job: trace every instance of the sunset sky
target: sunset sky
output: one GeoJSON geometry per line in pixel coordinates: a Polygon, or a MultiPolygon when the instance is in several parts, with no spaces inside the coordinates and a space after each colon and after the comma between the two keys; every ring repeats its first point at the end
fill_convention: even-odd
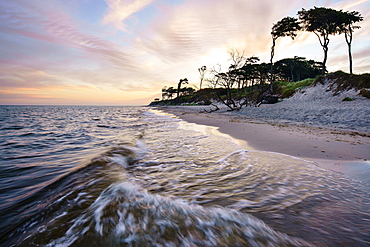
{"type": "MultiPolygon", "coordinates": [[[[355,31],[353,43],[354,73],[370,73],[370,0],[346,0],[342,1],[328,0],[319,1],[301,0],[54,0],[0,0],[0,104],[32,104],[101,105],[128,105],[147,104],[160,95],[162,86],[176,86],[179,79],[188,78],[190,83],[199,86],[199,77],[198,68],[204,65],[210,68],[220,63],[225,71],[229,64],[227,51],[231,49],[245,50],[247,56],[258,56],[262,62],[269,62],[271,42],[271,26],[285,16],[295,16],[298,10],[320,6],[360,12],[364,19],[360,24],[362,28],[355,31]]],[[[323,60],[323,51],[316,36],[311,33],[300,33],[294,41],[289,38],[280,38],[277,42],[274,61],[284,58],[299,56],[319,61],[323,60]]],[[[348,72],[348,61],[347,46],[343,35],[331,37],[327,67],[329,71],[342,70],[348,72]]]]}

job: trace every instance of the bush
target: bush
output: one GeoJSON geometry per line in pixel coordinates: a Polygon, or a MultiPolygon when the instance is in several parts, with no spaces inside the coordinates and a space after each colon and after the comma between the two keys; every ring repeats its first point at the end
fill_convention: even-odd
{"type": "Polygon", "coordinates": [[[370,99],[370,90],[366,89],[361,89],[360,92],[361,97],[362,96],[370,99]]]}
{"type": "Polygon", "coordinates": [[[342,101],[353,101],[354,99],[349,97],[345,97],[342,101]]]}

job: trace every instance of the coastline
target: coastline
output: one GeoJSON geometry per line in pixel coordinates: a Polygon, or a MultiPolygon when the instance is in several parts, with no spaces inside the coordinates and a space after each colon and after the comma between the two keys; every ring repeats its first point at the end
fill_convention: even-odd
{"type": "Polygon", "coordinates": [[[242,116],[238,114],[213,112],[211,113],[198,113],[206,107],[175,106],[155,107],[155,109],[174,115],[187,122],[203,125],[216,127],[221,133],[226,134],[235,139],[240,148],[252,151],[261,151],[274,152],[296,157],[312,162],[322,168],[335,171],[370,184],[370,139],[368,135],[362,135],[354,131],[319,127],[264,122],[259,119],[253,119],[242,116]]]}

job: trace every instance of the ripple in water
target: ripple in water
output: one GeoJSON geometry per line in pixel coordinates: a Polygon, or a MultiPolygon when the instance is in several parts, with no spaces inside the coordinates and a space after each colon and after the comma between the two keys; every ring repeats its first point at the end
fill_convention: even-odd
{"type": "Polygon", "coordinates": [[[204,128],[200,131],[180,127],[180,120],[164,114],[157,114],[147,108],[103,107],[11,107],[2,109],[3,133],[0,144],[3,151],[0,180],[1,245],[13,246],[307,246],[311,244],[319,246],[366,246],[370,244],[370,233],[369,196],[364,184],[344,177],[340,174],[321,169],[306,161],[280,154],[242,150],[228,137],[213,135],[204,128]],[[28,119],[18,124],[22,129],[4,130],[8,125],[13,126],[18,111],[19,119],[28,119]],[[36,143],[43,144],[36,149],[31,149],[36,143]]]}

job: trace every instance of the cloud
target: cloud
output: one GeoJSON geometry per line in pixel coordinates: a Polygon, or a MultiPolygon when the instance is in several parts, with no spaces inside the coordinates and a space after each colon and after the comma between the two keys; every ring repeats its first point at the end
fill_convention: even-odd
{"type": "Polygon", "coordinates": [[[280,0],[275,5],[268,0],[255,1],[251,0],[235,0],[231,1],[223,0],[212,1],[208,0],[199,1],[193,0],[187,0],[183,4],[175,6],[155,5],[160,13],[157,18],[143,29],[136,40],[136,49],[140,50],[146,61],[152,60],[151,67],[151,75],[155,73],[162,78],[163,83],[167,83],[172,80],[174,85],[180,78],[187,77],[193,83],[198,83],[198,68],[203,65],[210,67],[220,63],[225,67],[229,65],[227,51],[233,48],[245,50],[246,56],[259,56],[264,53],[268,54],[271,46],[271,39],[270,35],[272,23],[276,22],[289,12],[295,10],[298,4],[280,0]]]}
{"type": "MultiPolygon", "coordinates": [[[[98,1],[20,0],[0,1],[0,91],[11,93],[19,89],[26,93],[44,96],[49,96],[75,103],[95,100],[94,95],[100,95],[110,102],[112,93],[116,94],[115,102],[132,99],[134,95],[140,100],[147,100],[164,86],[176,86],[179,79],[187,77],[191,84],[199,84],[198,67],[205,65],[209,68],[217,64],[222,64],[223,68],[227,68],[229,64],[227,51],[232,48],[245,50],[246,56],[259,56],[262,62],[269,62],[271,43],[270,33],[272,25],[286,15],[294,16],[302,7],[311,9],[318,0],[296,1],[272,0],[184,0],[180,1],[162,0],[104,0],[95,5],[98,1]],[[140,21],[133,24],[132,19],[140,21]],[[65,92],[65,97],[59,94],[65,92]],[[86,95],[83,100],[80,95],[86,95]],[[118,32],[127,30],[131,32],[118,32]]],[[[340,9],[346,7],[359,8],[365,20],[359,24],[363,27],[355,32],[353,47],[356,73],[361,69],[369,70],[364,53],[368,54],[368,43],[370,19],[369,1],[359,0],[345,0],[341,2],[328,0],[325,6],[340,9]]],[[[311,33],[300,33],[294,41],[289,38],[282,38],[278,40],[276,48],[276,60],[297,55],[321,61],[323,54],[316,36],[311,33]]],[[[331,37],[328,65],[329,70],[336,68],[348,67],[346,48],[343,37],[331,37]]]]}
{"type": "Polygon", "coordinates": [[[214,1],[207,0],[201,1],[189,0],[184,4],[171,9],[164,7],[161,9],[163,17],[158,19],[145,30],[141,42],[141,44],[147,52],[159,58],[164,62],[168,63],[172,63],[180,60],[193,59],[209,52],[216,47],[224,46],[226,49],[231,48],[245,49],[247,54],[252,56],[266,50],[271,44],[269,33],[271,32],[271,25],[285,15],[287,10],[295,8],[293,3],[285,1],[278,1],[278,4],[273,4],[268,0],[252,1],[254,0],[240,0],[228,1],[224,0],[214,1]]]}
{"type": "Polygon", "coordinates": [[[95,86],[83,84],[80,81],[74,82],[78,84],[73,84],[67,83],[73,81],[72,79],[68,78],[68,75],[56,75],[50,74],[44,71],[38,70],[29,67],[25,67],[12,64],[2,64],[2,69],[0,75],[0,90],[11,92],[23,92],[46,91],[52,92],[59,91],[89,91],[97,89],[95,86]]]}
{"type": "Polygon", "coordinates": [[[355,0],[353,1],[342,1],[336,4],[338,7],[339,5],[341,9],[342,8],[346,10],[349,9],[353,9],[354,7],[358,7],[358,6],[368,2],[368,0],[355,0]]]}
{"type": "Polygon", "coordinates": [[[131,91],[143,89],[148,91],[153,90],[153,86],[144,83],[149,80],[143,76],[140,61],[134,60],[134,55],[126,50],[123,46],[98,36],[89,35],[78,29],[78,24],[72,17],[65,13],[63,8],[57,8],[57,4],[51,0],[43,6],[44,1],[36,1],[31,2],[15,0],[5,6],[1,6],[2,17],[0,27],[0,33],[5,39],[1,41],[0,50],[0,89],[15,92],[19,90],[26,92],[41,90],[45,93],[57,91],[87,91],[108,86],[127,91],[131,91]]]}
{"type": "MultiPolygon", "coordinates": [[[[20,93],[16,93],[4,91],[0,91],[1,99],[4,100],[10,100],[8,99],[15,100],[33,99],[36,100],[48,100],[52,98],[54,97],[44,95],[36,94],[31,94],[33,93],[28,94],[20,93]]],[[[1,104],[1,100],[0,102],[1,104]]]]}
{"type": "Polygon", "coordinates": [[[0,88],[5,89],[27,88],[32,89],[43,88],[48,87],[51,85],[56,85],[60,84],[60,80],[57,78],[42,71],[35,70],[31,68],[27,68],[11,64],[2,64],[2,69],[0,75],[0,88]]]}
{"type": "MultiPolygon", "coordinates": [[[[63,12],[58,10],[57,6],[41,7],[44,2],[34,1],[33,4],[23,5],[21,1],[15,1],[7,8],[5,17],[2,19],[1,32],[16,34],[31,39],[59,45],[68,49],[77,49],[87,53],[94,57],[98,57],[118,66],[123,66],[133,68],[133,62],[130,54],[122,50],[121,46],[99,37],[86,34],[78,30],[77,25],[70,16],[63,12]]],[[[54,1],[48,1],[50,6],[54,1]]]]}
{"type": "Polygon", "coordinates": [[[126,29],[126,25],[124,24],[125,20],[135,13],[138,12],[153,2],[155,0],[105,0],[105,1],[108,5],[109,9],[107,14],[104,16],[103,21],[104,24],[112,24],[119,30],[123,31],[127,31],[126,29]]]}

